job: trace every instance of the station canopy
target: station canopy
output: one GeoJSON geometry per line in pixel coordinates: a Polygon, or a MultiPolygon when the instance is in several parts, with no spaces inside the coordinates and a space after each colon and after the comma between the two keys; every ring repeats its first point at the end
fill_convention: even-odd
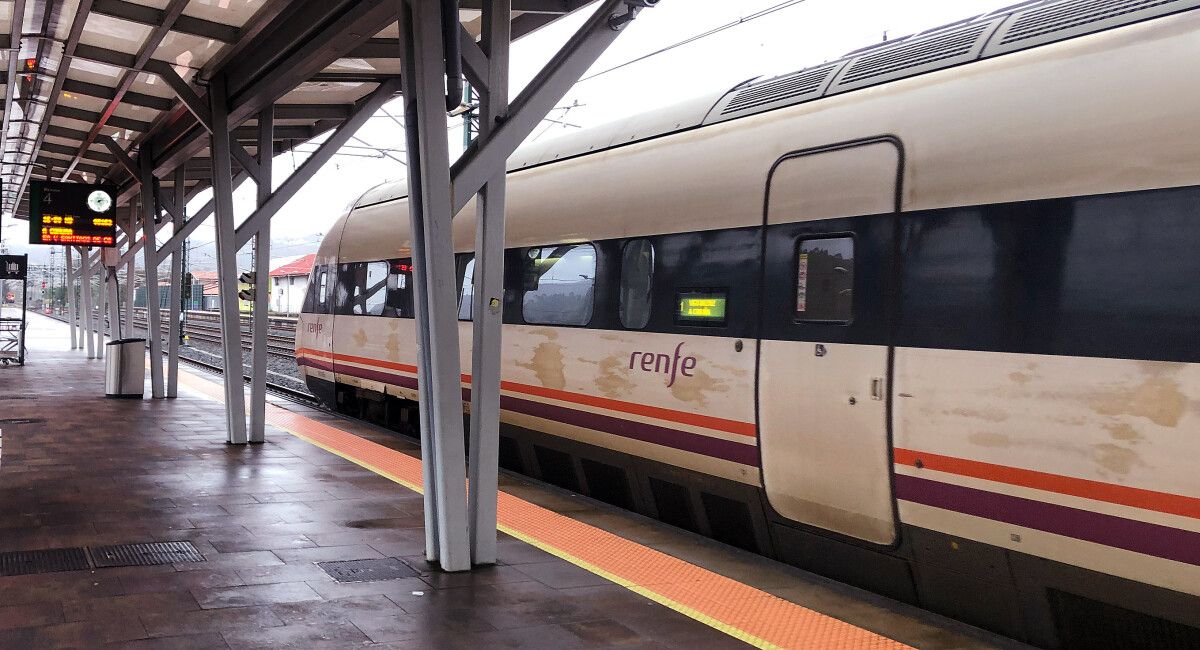
{"type": "MultiPolygon", "coordinates": [[[[208,133],[178,98],[180,91],[205,96],[210,79],[225,76],[233,135],[256,157],[256,114],[274,104],[274,147],[279,154],[343,123],[384,80],[398,75],[401,67],[396,18],[397,0],[17,0],[0,3],[0,22],[5,28],[4,99],[0,173],[3,215],[28,218],[28,183],[39,179],[113,183],[122,189],[118,203],[125,204],[137,191],[137,184],[113,147],[134,157],[145,142],[154,153],[154,170],[166,188],[172,186],[172,172],[184,163],[189,191],[209,186],[211,175],[208,133]]],[[[589,0],[513,0],[511,19],[513,40],[588,4],[589,0]]],[[[481,28],[481,0],[460,0],[461,41],[478,39],[481,28]]],[[[479,51],[464,47],[465,57],[479,51]]]]}

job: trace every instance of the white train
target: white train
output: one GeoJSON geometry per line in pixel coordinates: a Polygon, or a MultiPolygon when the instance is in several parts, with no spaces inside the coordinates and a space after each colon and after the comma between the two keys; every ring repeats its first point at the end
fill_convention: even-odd
{"type": "MultiPolygon", "coordinates": [[[[1200,647],[1200,13],[1197,0],[1070,0],[1031,2],[856,52],[842,59],[519,151],[510,162],[503,347],[501,465],[729,543],[1046,647],[1200,647]]],[[[415,421],[416,383],[406,188],[392,183],[366,193],[322,242],[297,338],[297,358],[313,391],[333,407],[401,429],[415,421]]],[[[465,320],[470,316],[474,207],[454,221],[465,320]]],[[[470,326],[460,329],[463,371],[470,370],[470,326]]]]}

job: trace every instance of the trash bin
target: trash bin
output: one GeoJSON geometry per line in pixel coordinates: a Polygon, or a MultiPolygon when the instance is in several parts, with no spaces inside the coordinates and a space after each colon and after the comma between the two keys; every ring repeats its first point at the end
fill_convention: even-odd
{"type": "Polygon", "coordinates": [[[130,338],[111,341],[106,344],[106,358],[105,391],[107,397],[140,399],[143,397],[145,376],[145,338],[130,338]]]}

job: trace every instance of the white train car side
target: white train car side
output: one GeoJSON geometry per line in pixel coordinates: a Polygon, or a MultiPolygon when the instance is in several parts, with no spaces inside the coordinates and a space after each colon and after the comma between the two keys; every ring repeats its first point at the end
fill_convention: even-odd
{"type": "MultiPolygon", "coordinates": [[[[748,549],[1040,645],[1064,648],[1200,642],[1200,219],[1200,15],[1195,2],[1150,3],[1053,32],[1046,16],[1099,11],[1089,3],[1074,0],[1022,4],[785,77],[757,82],[655,116],[518,151],[509,174],[502,382],[502,465],[748,549]],[[938,65],[928,52],[959,46],[938,65]]],[[[321,244],[297,338],[297,356],[311,388],[332,406],[400,428],[415,421],[416,364],[406,190],[391,184],[368,192],[337,224],[321,244]]],[[[460,345],[463,372],[469,372],[473,205],[453,221],[463,302],[460,345]]]]}

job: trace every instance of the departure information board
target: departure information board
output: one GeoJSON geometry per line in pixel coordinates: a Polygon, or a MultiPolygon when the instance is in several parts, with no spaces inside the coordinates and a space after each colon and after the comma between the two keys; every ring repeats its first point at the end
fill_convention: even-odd
{"type": "Polygon", "coordinates": [[[98,184],[70,183],[51,181],[31,181],[30,186],[30,244],[113,247],[116,241],[116,190],[114,186],[98,184]]]}

